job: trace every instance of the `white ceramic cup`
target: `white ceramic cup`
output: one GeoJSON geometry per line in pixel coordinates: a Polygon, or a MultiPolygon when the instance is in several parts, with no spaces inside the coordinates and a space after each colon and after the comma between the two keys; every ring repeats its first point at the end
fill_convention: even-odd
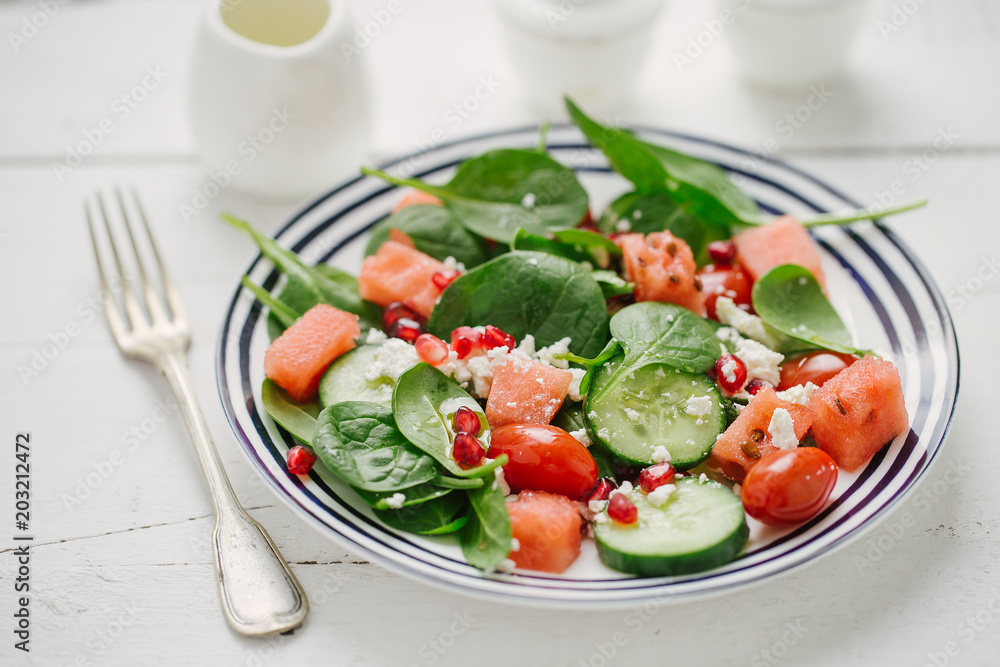
{"type": "Polygon", "coordinates": [[[665,0],[494,0],[494,7],[500,19],[508,53],[530,98],[547,113],[563,112],[563,96],[568,95],[587,110],[600,112],[619,105],[627,98],[644,63],[650,46],[655,19],[664,6],[665,0]]]}
{"type": "Polygon", "coordinates": [[[767,86],[783,88],[806,86],[840,74],[844,70],[866,8],[867,0],[718,0],[719,9],[734,12],[735,20],[726,30],[725,37],[732,49],[743,72],[749,79],[767,86]]]}
{"type": "Polygon", "coordinates": [[[298,196],[315,194],[348,174],[356,173],[368,149],[371,127],[371,99],[365,67],[357,52],[343,49],[343,44],[353,45],[353,22],[348,0],[212,0],[208,4],[197,34],[192,57],[188,104],[192,130],[210,177],[223,188],[228,185],[270,196],[298,196]]]}

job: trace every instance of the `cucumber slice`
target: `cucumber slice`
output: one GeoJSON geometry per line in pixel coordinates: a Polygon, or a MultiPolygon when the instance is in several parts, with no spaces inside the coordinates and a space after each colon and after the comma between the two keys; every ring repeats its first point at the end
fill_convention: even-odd
{"type": "Polygon", "coordinates": [[[325,407],[346,401],[366,401],[391,407],[394,384],[390,379],[382,377],[375,381],[366,381],[365,376],[366,371],[374,362],[378,345],[364,345],[346,353],[334,361],[322,376],[319,387],[320,404],[325,407]]]}
{"type": "MultiPolygon", "coordinates": [[[[669,453],[674,467],[683,470],[693,467],[707,457],[718,435],[725,429],[725,414],[721,402],[722,398],[713,382],[704,374],[689,373],[666,365],[651,365],[640,368],[597,402],[586,401],[585,412],[592,438],[629,463],[644,466],[654,463],[653,452],[657,446],[664,446],[669,453]],[[708,412],[700,415],[707,406],[708,412]]],[[[615,369],[621,362],[621,357],[597,371],[590,390],[590,395],[600,395],[601,384],[613,375],[615,369]]]]}
{"type": "Polygon", "coordinates": [[[645,577],[683,575],[715,568],[733,560],[746,545],[749,533],[741,500],[729,489],[715,481],[702,481],[694,477],[676,479],[676,490],[661,508],[651,505],[641,490],[635,489],[628,495],[639,511],[636,523],[628,525],[618,524],[609,518],[593,526],[600,560],[615,570],[645,577]]]}

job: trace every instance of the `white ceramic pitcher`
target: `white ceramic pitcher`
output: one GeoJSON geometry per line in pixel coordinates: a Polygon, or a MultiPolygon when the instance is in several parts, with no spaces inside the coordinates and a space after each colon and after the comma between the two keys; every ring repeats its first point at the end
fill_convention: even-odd
{"type": "Polygon", "coordinates": [[[349,0],[212,0],[207,7],[194,44],[188,102],[193,133],[210,175],[214,182],[273,196],[313,195],[357,170],[365,156],[371,129],[371,99],[364,61],[354,43],[354,24],[349,0]]]}

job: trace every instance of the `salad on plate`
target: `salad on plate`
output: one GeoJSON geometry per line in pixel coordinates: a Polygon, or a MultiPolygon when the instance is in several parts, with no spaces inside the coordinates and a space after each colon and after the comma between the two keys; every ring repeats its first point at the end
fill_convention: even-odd
{"type": "MultiPolygon", "coordinates": [[[[468,563],[485,571],[521,569],[561,574],[576,561],[584,540],[594,539],[601,562],[616,571],[637,576],[685,575],[721,566],[741,556],[753,522],[785,527],[806,523],[827,507],[840,470],[854,472],[910,427],[899,374],[894,364],[857,344],[828,298],[823,266],[808,226],[869,220],[874,212],[862,210],[803,219],[768,216],[715,165],[596,122],[567,100],[570,116],[585,136],[634,187],[593,218],[587,193],[574,172],[546,154],[544,127],[537,150],[498,149],[467,159],[447,184],[433,184],[364,168],[365,173],[412,190],[372,230],[359,276],[326,264],[310,265],[243,221],[228,215],[286,278],[272,293],[244,276],[243,283],[267,309],[271,343],[264,356],[263,407],[299,444],[287,450],[288,474],[305,475],[319,465],[352,487],[388,529],[457,540],[468,563]]],[[[878,213],[899,213],[920,203],[878,213]]]]}

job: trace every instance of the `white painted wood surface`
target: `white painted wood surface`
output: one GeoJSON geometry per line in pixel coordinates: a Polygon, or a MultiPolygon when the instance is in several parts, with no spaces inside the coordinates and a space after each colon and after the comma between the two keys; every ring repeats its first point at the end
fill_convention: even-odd
{"type": "MultiPolygon", "coordinates": [[[[659,37],[636,96],[617,112],[623,121],[665,126],[762,149],[774,137],[784,155],[868,202],[899,178],[910,196],[930,196],[931,207],[890,223],[924,260],[951,301],[963,354],[962,394],[948,445],[930,479],[879,528],[842,550],[777,580],[729,596],[670,608],[594,613],[513,608],[461,597],[400,578],[316,533],[264,488],[238,452],[216,398],[213,344],[224,306],[252,249],[217,220],[218,211],[231,210],[270,230],[303,202],[259,200],[226,190],[199,215],[184,223],[178,209],[205,180],[183,116],[187,55],[201,1],[13,0],[0,4],[0,345],[2,438],[0,480],[0,664],[7,665],[585,665],[620,664],[735,665],[991,665],[1000,663],[1000,496],[996,482],[1000,451],[989,421],[996,411],[1000,295],[997,262],[1000,159],[1000,8],[993,0],[874,0],[848,77],[826,83],[833,96],[790,136],[777,123],[806,101],[807,94],[772,94],[743,85],[725,43],[715,42],[689,67],[679,72],[673,58],[714,14],[710,3],[675,0],[656,28],[659,37]],[[117,182],[138,185],[196,328],[190,363],[205,411],[238,494],[269,530],[308,590],[314,608],[306,625],[292,636],[250,641],[230,632],[220,614],[208,546],[211,510],[183,424],[167,405],[168,389],[150,368],[121,359],[92,303],[98,292],[81,213],[81,199],[96,188],[117,182]],[[13,439],[20,430],[33,435],[32,652],[13,650],[13,439]],[[166,78],[75,171],[59,181],[50,164],[111,113],[112,101],[140,81],[147,67],[160,67],[166,78]],[[47,5],[59,10],[16,54],[7,36],[47,5]],[[949,129],[959,137],[933,164],[914,173],[912,160],[949,129]],[[899,29],[883,40],[878,20],[891,20],[894,5],[911,11],[899,29]],[[932,486],[948,468],[961,469],[961,482],[932,486]],[[43,365],[35,355],[55,340],[61,349],[43,365]],[[21,379],[34,358],[39,375],[21,379]]],[[[406,5],[366,50],[378,94],[374,159],[410,150],[440,127],[449,138],[541,120],[521,96],[488,11],[480,2],[425,0],[406,5]],[[481,75],[501,84],[460,127],[451,127],[443,113],[471,93],[481,75]]],[[[359,15],[382,8],[382,0],[364,0],[359,15]]]]}

